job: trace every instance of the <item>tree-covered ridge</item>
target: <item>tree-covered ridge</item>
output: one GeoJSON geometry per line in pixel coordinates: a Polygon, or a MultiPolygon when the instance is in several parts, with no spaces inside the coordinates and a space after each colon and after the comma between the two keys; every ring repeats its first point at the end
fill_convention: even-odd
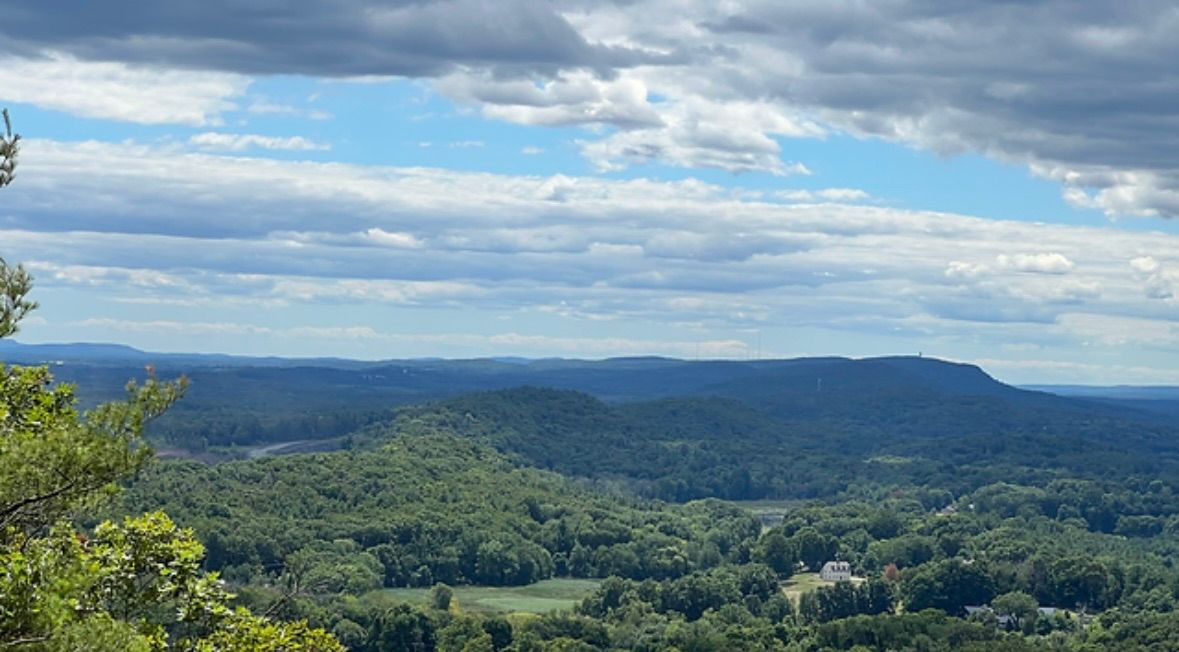
{"type": "Polygon", "coordinates": [[[904,357],[851,360],[842,358],[748,361],[696,361],[648,359],[500,361],[494,360],[414,360],[379,362],[332,360],[241,359],[232,357],[152,354],[98,346],[20,346],[0,347],[0,355],[16,355],[31,361],[63,361],[54,368],[58,376],[78,384],[84,405],[119,398],[113,391],[151,362],[165,375],[187,374],[195,381],[186,401],[154,424],[150,436],[163,446],[194,449],[340,437],[359,427],[388,418],[392,408],[481,391],[506,389],[527,385],[584,392],[612,405],[668,399],[719,397],[740,402],[781,423],[784,430],[824,435],[846,433],[851,438],[833,443],[855,445],[901,439],[926,447],[929,439],[990,438],[1012,431],[1109,445],[1111,438],[1144,449],[1173,453],[1175,413],[1138,410],[1020,390],[995,381],[978,368],[926,358],[904,357]]]}
{"type": "MultiPolygon", "coordinates": [[[[357,445],[399,434],[440,429],[490,444],[521,463],[614,484],[639,494],[680,502],[708,496],[739,500],[766,498],[829,499],[841,496],[870,496],[880,491],[907,491],[932,507],[943,507],[950,499],[1000,481],[1042,487],[1058,480],[1086,479],[1103,495],[1146,477],[1174,490],[1179,486],[1179,462],[1175,461],[1179,436],[1168,439],[1164,426],[1064,410],[1050,430],[1038,418],[1023,420],[1019,412],[1035,408],[1005,403],[1008,414],[996,423],[987,405],[1004,399],[984,396],[960,397],[938,409],[932,403],[913,417],[900,406],[890,422],[884,415],[869,423],[846,408],[842,417],[786,418],[770,414],[735,399],[686,397],[612,406],[579,392],[527,387],[468,395],[421,407],[403,409],[393,424],[369,427],[351,439],[357,445]],[[919,421],[926,416],[918,433],[896,423],[919,421]],[[975,410],[988,416],[972,421],[975,410]]],[[[1122,510],[1132,514],[1169,515],[1174,508],[1149,502],[1122,510]]],[[[1113,523],[1098,526],[1112,532],[1113,523]]]]}
{"type": "Polygon", "coordinates": [[[353,593],[385,586],[428,586],[434,583],[526,584],[558,574],[580,576],[673,577],[749,555],[743,545],[760,530],[757,520],[741,510],[714,502],[672,507],[637,499],[591,492],[553,474],[516,466],[489,447],[443,433],[401,436],[377,450],[291,456],[206,466],[193,462],[159,463],[144,473],[127,492],[119,509],[134,512],[149,506],[164,509],[198,532],[208,548],[207,566],[238,582],[269,581],[294,570],[317,578],[302,584],[327,592],[346,590],[353,593]]]}

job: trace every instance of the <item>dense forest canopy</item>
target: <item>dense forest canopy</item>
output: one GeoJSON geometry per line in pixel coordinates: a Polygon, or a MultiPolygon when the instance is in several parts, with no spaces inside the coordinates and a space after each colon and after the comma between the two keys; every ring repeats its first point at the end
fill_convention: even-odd
{"type": "MultiPolygon", "coordinates": [[[[884,427],[833,409],[793,421],[735,398],[693,396],[614,404],[571,390],[527,387],[478,393],[398,410],[390,420],[363,427],[346,438],[347,451],[206,464],[188,461],[159,463],[133,483],[116,512],[162,506],[195,529],[211,550],[206,563],[240,586],[250,604],[328,628],[355,650],[393,649],[389,636],[431,649],[456,649],[491,638],[492,649],[851,649],[1138,649],[1170,635],[1179,584],[1172,560],[1179,549],[1179,515],[1168,423],[1008,388],[927,407],[918,417],[901,410],[888,423],[898,425],[893,438],[878,437],[884,427]],[[423,603],[401,604],[388,591],[435,585],[432,600],[461,585],[519,585],[552,577],[602,578],[603,582],[570,613],[508,617],[423,603]],[[795,591],[832,558],[848,561],[857,580],[795,591]],[[1042,414],[1022,419],[1039,409],[1060,421],[1047,429],[1042,414]],[[399,614],[392,634],[388,609],[399,614]]],[[[920,395],[926,388],[889,388],[891,395],[920,395]]]]}

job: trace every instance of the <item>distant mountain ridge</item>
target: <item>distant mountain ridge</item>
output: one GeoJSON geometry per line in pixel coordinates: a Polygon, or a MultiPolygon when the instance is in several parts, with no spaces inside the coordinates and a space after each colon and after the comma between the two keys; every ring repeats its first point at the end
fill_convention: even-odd
{"type": "Polygon", "coordinates": [[[155,434],[172,446],[265,444],[337,437],[386,418],[399,406],[525,386],[582,392],[610,405],[689,397],[708,397],[738,401],[771,418],[794,424],[823,423],[826,430],[839,424],[918,442],[954,433],[983,438],[1018,423],[1023,431],[1059,432],[1059,425],[1116,420],[1145,424],[1133,441],[1155,450],[1164,437],[1154,426],[1179,426],[1179,402],[1071,398],[1005,385],[974,365],[916,356],[863,358],[825,357],[778,360],[686,360],[657,357],[626,357],[601,360],[493,358],[456,360],[433,359],[366,361],[331,359],[256,358],[210,354],[157,354],[117,345],[91,344],[24,345],[0,339],[0,360],[13,363],[51,363],[59,380],[76,383],[84,406],[120,397],[128,378],[142,378],[149,362],[163,378],[187,374],[193,383],[185,400],[153,426],[155,434]]]}
{"type": "Polygon", "coordinates": [[[338,388],[354,386],[391,394],[394,403],[447,397],[462,393],[530,385],[582,391],[607,401],[631,401],[683,395],[713,395],[772,403],[785,394],[804,399],[832,395],[859,397],[869,394],[887,396],[922,394],[949,396],[990,396],[1018,400],[1038,391],[1077,397],[1179,399],[1179,388],[1141,388],[1146,394],[1135,393],[1132,388],[1111,388],[1112,392],[1074,386],[1013,387],[997,380],[975,365],[917,356],[893,356],[862,358],[826,357],[766,360],[688,360],[651,356],[618,357],[599,360],[511,357],[467,359],[418,358],[369,361],[335,358],[256,357],[220,354],[146,352],[126,345],[93,343],[24,344],[11,340],[0,340],[0,361],[18,364],[53,364],[63,379],[91,382],[120,388],[128,376],[142,375],[142,366],[151,363],[164,375],[181,373],[217,384],[297,383],[309,386],[323,380],[338,388]]]}
{"type": "Polygon", "coordinates": [[[61,359],[78,360],[128,360],[148,356],[145,352],[125,345],[97,343],[74,343],[24,344],[8,339],[0,339],[0,355],[6,360],[25,362],[38,361],[47,362],[61,359]]]}
{"type": "Polygon", "coordinates": [[[376,360],[370,361],[330,357],[296,358],[200,353],[150,352],[119,344],[97,343],[64,343],[26,344],[6,338],[0,341],[0,360],[10,363],[27,364],[41,363],[68,364],[72,363],[122,365],[145,363],[226,367],[300,367],[365,370],[372,372],[400,372],[407,368],[424,373],[452,371],[490,375],[515,374],[523,371],[541,376],[552,375],[558,378],[565,372],[576,372],[593,384],[601,373],[664,374],[672,369],[685,376],[672,382],[678,386],[700,387],[768,374],[801,381],[811,373],[829,373],[829,383],[848,379],[846,371],[854,367],[861,372],[863,365],[884,365],[911,375],[912,379],[939,386],[945,391],[986,394],[1005,391],[1007,387],[976,366],[921,357],[897,356],[856,359],[844,357],[819,357],[761,360],[688,360],[655,356],[616,357],[597,360],[557,358],[528,358],[512,356],[465,359],[422,358],[376,360]]]}
{"type": "Polygon", "coordinates": [[[10,339],[0,339],[0,361],[21,364],[45,364],[78,362],[111,364],[116,365],[131,362],[178,362],[213,365],[256,366],[290,366],[313,363],[329,366],[335,365],[352,366],[366,363],[339,358],[285,358],[270,356],[255,357],[223,354],[147,352],[127,345],[107,343],[60,343],[26,344],[10,339]]]}
{"type": "Polygon", "coordinates": [[[106,343],[63,343],[25,344],[8,338],[0,341],[0,361],[19,364],[95,364],[122,366],[149,363],[168,366],[265,367],[364,370],[376,373],[403,373],[408,370],[424,374],[454,372],[473,373],[490,377],[523,373],[561,384],[563,375],[572,372],[582,377],[569,388],[583,389],[600,396],[609,396],[608,381],[601,376],[622,373],[642,375],[676,372],[677,378],[662,380],[674,387],[696,390],[754,378],[789,383],[801,390],[803,383],[814,382],[816,390],[853,390],[878,375],[872,368],[892,370],[908,383],[918,383],[939,392],[960,395],[1010,395],[1022,389],[1068,396],[1086,397],[1179,400],[1179,387],[1143,386],[1027,385],[1018,388],[998,381],[975,365],[918,356],[894,356],[855,358],[833,356],[761,360],[690,360],[653,356],[627,356],[596,360],[508,356],[466,359],[427,358],[364,360],[330,357],[294,358],[211,353],[151,352],[125,345],[106,343]]]}

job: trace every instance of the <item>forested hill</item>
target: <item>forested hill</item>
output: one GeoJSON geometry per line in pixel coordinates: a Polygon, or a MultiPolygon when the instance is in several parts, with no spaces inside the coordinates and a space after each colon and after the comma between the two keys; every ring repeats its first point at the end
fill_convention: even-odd
{"type": "Polygon", "coordinates": [[[1179,535],[1179,475],[1164,455],[1148,455],[1093,441],[1012,430],[1009,448],[1002,437],[927,439],[920,454],[904,456],[888,441],[854,443],[854,428],[794,432],[776,418],[734,399],[692,397],[616,405],[570,390],[520,388],[475,394],[401,411],[395,421],[356,434],[357,450],[206,465],[185,461],[160,462],[140,475],[125,493],[115,513],[164,508],[207,545],[206,567],[222,571],[245,602],[258,611],[302,618],[328,629],[355,650],[773,650],[848,649],[853,641],[896,650],[1005,649],[1143,649],[1141,642],[1171,640],[1179,628],[1179,577],[1172,564],[1179,535]],[[569,613],[503,618],[460,611],[443,585],[430,592],[432,607],[401,604],[386,588],[436,584],[513,585],[559,576],[606,578],[569,613]],[[822,499],[777,503],[783,521],[768,528],[740,507],[714,500],[669,505],[629,495],[619,485],[672,497],[773,495],[822,499]],[[847,560],[865,582],[814,586],[790,600],[787,579],[832,559],[847,560]],[[1022,633],[1004,633],[993,622],[947,618],[989,601],[998,611],[1014,601],[1029,607],[1022,633]],[[502,643],[467,649],[461,642],[495,632],[502,643]],[[527,467],[540,465],[596,480],[588,483],[527,467]],[[1098,622],[1087,626],[1074,614],[1101,611],[1098,622]],[[1036,604],[1054,608],[1059,616],[1038,615],[1036,604]]]}
{"type": "Polygon", "coordinates": [[[941,486],[957,496],[999,480],[1038,484],[1063,476],[1120,481],[1133,476],[1162,477],[1179,482],[1179,432],[1172,428],[1118,419],[1083,403],[1073,404],[1045,394],[1042,404],[1020,393],[1014,400],[995,396],[893,395],[899,406],[890,406],[886,396],[838,396],[828,403],[814,398],[808,409],[791,414],[780,405],[772,412],[732,398],[686,397],[612,405],[580,392],[526,387],[473,394],[403,411],[392,426],[373,426],[356,437],[357,442],[409,433],[442,430],[485,442],[527,464],[571,475],[616,482],[642,494],[678,501],[704,497],[736,499],[829,497],[886,486],[941,486]]]}
{"type": "Polygon", "coordinates": [[[373,362],[155,354],[106,345],[54,345],[30,346],[1,342],[0,359],[12,362],[51,362],[58,379],[79,383],[83,404],[118,398],[128,377],[143,377],[145,364],[152,364],[161,378],[187,374],[193,382],[185,400],[152,427],[151,435],[160,444],[192,449],[339,437],[363,426],[388,420],[396,407],[475,392],[529,386],[581,391],[612,404],[678,397],[718,397],[736,400],[798,430],[817,419],[827,425],[851,422],[862,439],[873,429],[887,428],[888,437],[971,436],[1008,432],[1016,422],[1023,431],[1056,431],[1067,423],[1066,436],[1085,429],[1084,420],[1094,421],[1105,434],[1108,420],[1143,425],[1131,444],[1157,450],[1157,428],[1179,422],[1179,412],[1140,409],[1017,389],[994,380],[978,367],[919,357],[852,359],[835,357],[756,361],[690,361],[661,358],[620,358],[597,361],[563,360],[416,360],[373,362]]]}
{"type": "Polygon", "coordinates": [[[402,437],[371,451],[288,456],[208,466],[188,461],[161,462],[144,473],[126,493],[116,511],[133,513],[163,508],[178,521],[196,529],[208,550],[206,565],[238,583],[256,581],[285,566],[302,565],[306,584],[321,592],[362,592],[386,586],[429,586],[435,583],[527,584],[556,575],[616,574],[629,577],[674,577],[741,557],[736,545],[757,536],[761,527],[752,515],[718,501],[670,508],[653,502],[592,492],[556,475],[514,465],[490,448],[440,432],[402,437]],[[706,558],[700,556],[703,542],[712,542],[714,553],[706,558]]]}

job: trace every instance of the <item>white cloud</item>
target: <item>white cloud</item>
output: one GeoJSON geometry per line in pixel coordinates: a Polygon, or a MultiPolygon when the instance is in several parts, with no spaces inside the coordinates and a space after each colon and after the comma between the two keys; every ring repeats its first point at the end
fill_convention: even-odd
{"type": "Polygon", "coordinates": [[[663,355],[683,357],[733,358],[748,357],[751,352],[750,344],[740,340],[717,340],[683,341],[647,340],[627,338],[558,337],[513,333],[496,334],[486,338],[489,348],[506,352],[533,351],[543,351],[550,355],[563,355],[583,357],[611,357],[635,355],[663,355]]]}
{"type": "Polygon", "coordinates": [[[1040,381],[1074,384],[1109,384],[1112,379],[1134,379],[1134,383],[1149,384],[1179,384],[1179,372],[1143,365],[1131,365],[1103,362],[1099,363],[1037,358],[1012,359],[1008,358],[980,357],[969,361],[1001,377],[1009,377],[1015,375],[1040,381]]]}
{"type": "Polygon", "coordinates": [[[827,188],[816,190],[787,190],[775,192],[776,196],[787,201],[800,202],[830,201],[835,202],[853,202],[862,201],[870,198],[869,193],[860,189],[850,188],[827,188]]]}
{"type": "Polygon", "coordinates": [[[189,139],[189,143],[202,149],[224,151],[242,151],[253,148],[272,150],[301,151],[325,151],[330,149],[330,145],[315,142],[301,136],[279,137],[266,136],[254,134],[236,134],[213,132],[205,132],[193,136],[189,139]]]}
{"type": "Polygon", "coordinates": [[[72,325],[84,329],[99,329],[133,333],[158,333],[163,332],[193,335],[262,335],[271,334],[274,330],[263,326],[226,322],[203,322],[164,320],[151,320],[143,321],[107,318],[91,318],[76,322],[72,325]]]}
{"type": "Polygon", "coordinates": [[[409,233],[391,232],[375,227],[368,229],[365,233],[365,237],[370,241],[381,246],[396,248],[418,248],[422,246],[421,241],[409,233]]]}
{"type": "Polygon", "coordinates": [[[1030,166],[1034,174],[1060,182],[1064,185],[1063,196],[1068,203],[1079,208],[1098,209],[1110,216],[1167,217],[1179,217],[1179,169],[1160,170],[1122,169],[1097,165],[1050,165],[1037,163],[1030,166]]]}
{"type": "Polygon", "coordinates": [[[196,287],[180,276],[151,269],[136,269],[112,266],[58,265],[49,262],[33,260],[24,262],[24,266],[39,277],[47,273],[54,281],[76,286],[118,285],[139,288],[158,288],[177,289],[189,291],[196,287]]]}
{"type": "Polygon", "coordinates": [[[50,53],[38,58],[0,57],[0,85],[5,101],[26,103],[83,117],[105,119],[144,124],[177,124],[195,126],[218,125],[222,123],[222,114],[236,108],[235,102],[246,90],[250,82],[245,76],[228,73],[162,69],[111,62],[82,61],[63,54],[50,53]]]}
{"type": "Polygon", "coordinates": [[[273,327],[259,324],[235,322],[184,322],[165,320],[137,321],[105,318],[83,320],[72,323],[73,327],[93,332],[167,333],[173,336],[203,337],[213,335],[235,335],[300,340],[339,340],[383,343],[387,346],[418,344],[486,352],[494,351],[496,355],[559,356],[589,358],[601,358],[638,355],[656,355],[705,358],[745,358],[755,352],[749,343],[739,339],[668,340],[619,337],[561,337],[521,333],[513,331],[494,333],[398,333],[383,331],[362,325],[315,327],[273,327]]]}
{"type": "Polygon", "coordinates": [[[611,80],[599,79],[587,71],[573,71],[540,83],[524,80],[502,80],[480,73],[455,74],[435,82],[440,91],[461,102],[477,103],[488,117],[524,124],[553,126],[579,124],[610,124],[623,127],[653,126],[661,123],[660,116],[648,101],[646,84],[632,77],[621,76],[611,80]]]}
{"type": "Polygon", "coordinates": [[[1137,272],[1148,274],[1156,272],[1160,267],[1159,263],[1153,256],[1140,256],[1130,260],[1130,266],[1137,272]]]}
{"type": "Polygon", "coordinates": [[[1025,254],[1001,254],[996,257],[996,262],[1000,268],[1021,272],[1047,274],[1065,274],[1072,270],[1076,265],[1064,255],[1054,252],[1047,253],[1025,254]]]}
{"type": "Polygon", "coordinates": [[[318,327],[307,326],[280,328],[256,324],[235,322],[208,322],[165,320],[138,320],[103,318],[92,318],[75,322],[71,325],[80,329],[136,333],[165,333],[181,336],[257,336],[278,337],[302,340],[375,339],[382,337],[373,328],[366,326],[340,326],[318,327]]]}
{"type": "Polygon", "coordinates": [[[435,83],[439,91],[461,102],[478,104],[487,117],[523,124],[536,125],[611,125],[619,130],[603,138],[583,140],[582,153],[601,170],[615,170],[634,164],[657,162],[686,167],[713,167],[737,172],[760,171],[781,175],[810,173],[802,163],[783,162],[777,138],[821,137],[827,132],[817,124],[767,102],[734,100],[718,101],[695,95],[651,99],[650,86],[660,84],[658,77],[622,71],[611,79],[600,79],[585,71],[572,71],[539,83],[526,80],[498,79],[479,72],[455,73],[435,83]]]}
{"type": "Polygon", "coordinates": [[[374,279],[341,279],[327,280],[314,278],[269,276],[264,278],[264,296],[310,303],[380,303],[384,304],[443,303],[452,300],[472,300],[487,294],[487,290],[473,284],[453,281],[409,281],[374,279]]]}
{"type": "Polygon", "coordinates": [[[1106,346],[1143,345],[1172,348],[1179,344],[1179,325],[1170,320],[1086,313],[1068,313],[1060,316],[1059,322],[1068,331],[1087,342],[1106,346]]]}
{"type": "Polygon", "coordinates": [[[783,161],[777,137],[818,137],[824,131],[813,123],[790,117],[771,104],[750,102],[717,102],[700,98],[660,105],[661,122],[658,126],[620,131],[603,139],[581,142],[582,154],[601,170],[616,170],[630,165],[656,162],[691,168],[717,168],[735,172],[766,172],[779,176],[812,174],[803,163],[783,161]]]}
{"type": "Polygon", "coordinates": [[[988,268],[984,265],[971,263],[960,261],[951,261],[946,268],[944,274],[948,279],[963,280],[974,280],[986,273],[988,268]]]}
{"type": "Polygon", "coordinates": [[[341,327],[296,327],[285,330],[280,335],[301,339],[344,339],[348,340],[361,339],[376,339],[380,337],[376,330],[367,326],[345,326],[341,327]]]}
{"type": "Polygon", "coordinates": [[[1179,272],[1166,268],[1154,256],[1139,256],[1130,260],[1130,266],[1136,273],[1142,283],[1145,296],[1158,300],[1171,300],[1175,295],[1175,287],[1179,280],[1179,272]]]}

